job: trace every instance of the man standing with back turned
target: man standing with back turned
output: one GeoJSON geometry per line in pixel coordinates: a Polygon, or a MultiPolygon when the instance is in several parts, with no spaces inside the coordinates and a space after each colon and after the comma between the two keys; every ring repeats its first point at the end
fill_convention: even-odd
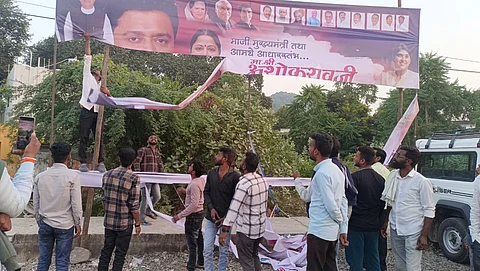
{"type": "Polygon", "coordinates": [[[129,246],[133,229],[133,225],[135,225],[136,236],[140,235],[141,229],[139,214],[140,180],[139,176],[132,172],[131,168],[136,156],[135,150],[131,148],[121,148],[120,155],[121,166],[105,173],[103,177],[102,190],[102,198],[104,203],[105,215],[104,223],[105,231],[105,237],[104,244],[99,261],[98,268],[99,271],[108,271],[111,258],[114,248],[115,250],[115,255],[112,271],[122,271],[125,259],[129,246]]]}
{"type": "MultiPolygon", "coordinates": [[[[90,47],[90,36],[85,33],[85,51],[83,75],[82,92],[81,100],[79,102],[81,107],[80,116],[80,126],[79,133],[80,137],[79,150],[80,163],[81,163],[79,170],[82,172],[88,172],[87,161],[87,155],[86,151],[89,138],[90,130],[93,134],[94,139],[95,137],[99,106],[88,102],[88,97],[91,92],[97,93],[101,92],[108,96],[111,96],[107,87],[101,87],[100,82],[102,78],[101,72],[98,70],[91,71],[92,57],[90,47]]],[[[106,171],[103,161],[103,149],[102,138],[100,141],[100,150],[98,160],[98,166],[97,170],[102,173],[106,171]]]]}

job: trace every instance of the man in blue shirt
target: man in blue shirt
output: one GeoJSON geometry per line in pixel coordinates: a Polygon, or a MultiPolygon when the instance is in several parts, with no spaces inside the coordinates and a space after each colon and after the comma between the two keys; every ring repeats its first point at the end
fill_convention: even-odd
{"type": "Polygon", "coordinates": [[[312,180],[312,195],[310,207],[310,222],[308,230],[307,243],[307,271],[337,270],[336,261],[336,246],[338,239],[338,235],[340,230],[340,241],[342,245],[348,246],[347,233],[348,218],[347,217],[347,200],[345,196],[345,176],[329,157],[332,151],[333,141],[330,136],[323,134],[314,134],[311,138],[308,150],[311,158],[317,163],[314,169],[316,173],[312,180]]]}

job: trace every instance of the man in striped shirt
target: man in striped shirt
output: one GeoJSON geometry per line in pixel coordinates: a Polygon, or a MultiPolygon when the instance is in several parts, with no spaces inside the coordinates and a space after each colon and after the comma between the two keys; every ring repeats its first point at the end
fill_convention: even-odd
{"type": "Polygon", "coordinates": [[[237,229],[237,242],[236,244],[240,262],[244,271],[261,271],[261,266],[258,254],[258,248],[265,231],[267,215],[266,214],[268,195],[268,187],[267,183],[256,171],[259,161],[258,156],[252,152],[247,152],[244,157],[240,165],[240,169],[244,174],[240,179],[236,187],[236,190],[226,217],[223,223],[222,232],[219,238],[219,242],[223,245],[232,226],[236,221],[237,229]]]}

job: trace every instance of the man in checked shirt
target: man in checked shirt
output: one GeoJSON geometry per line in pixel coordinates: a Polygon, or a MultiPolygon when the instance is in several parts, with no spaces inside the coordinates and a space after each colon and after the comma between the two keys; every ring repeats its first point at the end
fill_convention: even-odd
{"type": "Polygon", "coordinates": [[[258,156],[252,152],[247,152],[244,157],[240,165],[240,169],[244,175],[240,177],[234,196],[231,202],[230,207],[222,227],[222,232],[219,238],[219,244],[224,245],[227,236],[235,222],[237,226],[237,240],[236,244],[240,263],[245,271],[261,271],[261,264],[258,255],[258,248],[265,231],[267,218],[266,214],[268,195],[268,186],[266,181],[256,171],[259,161],[258,156]]]}
{"type": "Polygon", "coordinates": [[[139,176],[132,172],[131,168],[136,156],[136,152],[131,148],[121,148],[120,155],[121,166],[105,173],[103,177],[102,192],[102,198],[104,203],[105,215],[104,221],[105,233],[104,247],[101,252],[98,267],[98,271],[108,271],[113,250],[115,249],[115,256],[112,271],[118,271],[122,270],[132,235],[133,225],[135,226],[135,235],[138,236],[141,231],[139,213],[140,181],[139,176]]]}
{"type": "MultiPolygon", "coordinates": [[[[137,157],[134,163],[133,167],[134,171],[145,172],[163,172],[163,164],[160,151],[157,149],[158,139],[155,135],[151,135],[147,141],[147,146],[139,149],[137,153],[137,157]]],[[[143,226],[152,225],[144,219],[146,215],[153,219],[157,219],[156,215],[149,208],[147,211],[146,194],[146,190],[143,186],[141,189],[140,214],[140,219],[143,226]]],[[[155,183],[151,184],[147,183],[145,185],[149,192],[148,196],[152,196],[152,206],[154,207],[158,202],[161,198],[161,193],[159,184],[155,183]]]]}

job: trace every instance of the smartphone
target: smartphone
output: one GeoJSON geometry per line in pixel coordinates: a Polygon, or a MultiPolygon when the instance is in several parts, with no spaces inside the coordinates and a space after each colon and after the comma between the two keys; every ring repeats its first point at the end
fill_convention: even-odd
{"type": "Polygon", "coordinates": [[[23,116],[19,118],[18,127],[18,132],[16,144],[15,149],[18,150],[24,150],[26,147],[30,142],[31,134],[33,133],[35,126],[35,119],[36,118],[23,116]]]}

